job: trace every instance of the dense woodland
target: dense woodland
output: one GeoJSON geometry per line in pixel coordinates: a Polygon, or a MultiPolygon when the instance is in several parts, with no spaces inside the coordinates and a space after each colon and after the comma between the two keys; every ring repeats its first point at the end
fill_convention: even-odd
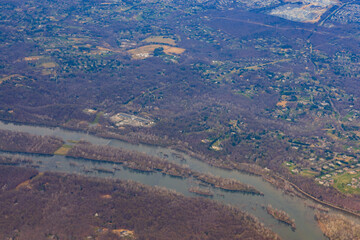
{"type": "Polygon", "coordinates": [[[340,239],[349,240],[356,239],[360,238],[360,224],[357,222],[348,219],[341,215],[332,214],[328,214],[323,212],[316,212],[316,219],[325,235],[326,236],[331,240],[340,239]]]}
{"type": "MultiPolygon", "coordinates": [[[[224,178],[205,173],[201,173],[190,169],[188,166],[180,165],[158,157],[150,156],[140,152],[132,151],[108,146],[96,145],[83,141],[76,142],[76,145],[63,145],[64,140],[58,138],[46,136],[39,136],[21,132],[7,131],[0,131],[0,136],[9,140],[6,144],[0,145],[0,150],[22,153],[49,154],[50,155],[57,154],[94,161],[107,162],[122,164],[127,168],[142,172],[160,172],[175,177],[187,178],[192,177],[214,187],[230,191],[235,191],[261,195],[263,194],[253,187],[242,183],[236,180],[224,178]],[[17,139],[21,139],[29,144],[19,145],[17,139]]],[[[0,163],[4,165],[17,165],[21,163],[26,163],[26,159],[22,159],[15,157],[11,158],[5,156],[1,156],[0,163]]]]}
{"type": "Polygon", "coordinates": [[[4,130],[0,130],[0,149],[4,151],[19,152],[25,152],[47,154],[52,154],[58,149],[65,143],[62,139],[56,137],[46,136],[42,136],[34,135],[22,132],[17,132],[4,130]]]}
{"type": "MultiPolygon", "coordinates": [[[[123,164],[128,168],[144,172],[161,172],[173,176],[186,178],[192,177],[218,188],[226,190],[238,191],[261,195],[262,193],[257,190],[253,187],[231,179],[226,179],[194,171],[185,166],[173,163],[161,158],[147,155],[143,153],[107,146],[95,145],[81,141],[72,146],[68,146],[69,150],[64,155],[71,157],[79,158],[98,161],[104,161],[123,164]]],[[[271,172],[255,166],[243,164],[237,165],[230,165],[234,168],[243,171],[262,176],[275,185],[283,189],[292,188],[282,179],[285,179],[297,185],[303,191],[322,201],[353,211],[360,211],[360,207],[359,203],[360,199],[358,195],[346,195],[334,189],[314,184],[312,179],[298,176],[291,174],[285,169],[278,166],[277,169],[284,178],[279,178],[271,172]]],[[[63,146],[64,140],[59,138],[44,136],[39,136],[21,132],[8,131],[0,130],[0,138],[7,139],[7,141],[1,141],[0,150],[5,151],[29,153],[37,153],[53,155],[56,150],[63,146]]],[[[13,165],[22,162],[17,159],[5,159],[1,160],[1,164],[8,164],[13,165]]],[[[223,161],[219,166],[221,167],[228,166],[223,161]]],[[[23,162],[28,160],[22,159],[23,162]]]]}
{"type": "MultiPolygon", "coordinates": [[[[360,23],[352,10],[360,6],[357,2],[339,1],[315,22],[296,22],[269,15],[270,10],[288,3],[275,1],[216,0],[204,1],[157,1],[45,0],[5,0],[0,2],[0,57],[0,74],[0,120],[63,127],[128,141],[167,146],[184,151],[216,166],[246,170],[262,175],[267,173],[265,168],[296,185],[304,191],[321,200],[360,212],[360,184],[356,182],[360,175],[360,49],[360,23]],[[120,113],[143,118],[154,123],[150,126],[142,127],[131,122],[124,125],[111,119],[120,113]]],[[[21,133],[10,137],[6,131],[1,131],[0,147],[6,151],[22,151],[51,154],[63,144],[62,140],[46,137],[31,137],[21,133]]],[[[113,160],[117,153],[101,147],[100,153],[82,152],[82,157],[100,160],[113,160]]],[[[125,156],[136,159],[151,160],[146,156],[127,155],[122,152],[123,156],[115,160],[122,162],[125,156]]],[[[78,145],[70,151],[75,157],[84,146],[78,145]]],[[[141,168],[139,162],[133,161],[128,167],[141,168]]]]}
{"type": "Polygon", "coordinates": [[[132,2],[120,1],[104,4],[100,1],[9,1],[2,2],[1,19],[1,54],[8,57],[0,59],[1,78],[0,93],[0,118],[4,120],[69,127],[107,135],[116,134],[129,141],[140,141],[155,144],[178,145],[210,158],[228,162],[245,162],[258,164],[273,169],[287,161],[295,163],[302,172],[313,171],[312,178],[329,174],[320,168],[341,154],[357,156],[359,135],[357,137],[359,100],[358,67],[359,52],[356,46],[358,26],[354,24],[340,24],[334,21],[331,29],[317,25],[293,22],[267,15],[265,10],[247,11],[250,3],[223,1],[211,1],[199,5],[198,1],[149,3],[145,1],[132,2]],[[150,54],[145,60],[133,59],[129,51],[150,45],[145,40],[156,35],[170,40],[162,46],[174,45],[185,50],[182,54],[150,54]],[[125,126],[118,129],[108,117],[120,112],[151,118],[156,123],[150,127],[125,126]],[[83,109],[95,109],[97,114],[89,114],[83,109]],[[23,29],[20,37],[16,29],[23,29]]]}
{"type": "Polygon", "coordinates": [[[202,198],[188,198],[173,192],[158,188],[152,188],[132,182],[91,179],[78,176],[46,173],[41,175],[36,170],[0,166],[0,238],[5,239],[9,238],[30,240],[39,239],[128,239],[115,234],[112,230],[125,229],[134,232],[135,239],[279,239],[276,235],[264,227],[252,217],[235,208],[218,204],[202,198]]]}

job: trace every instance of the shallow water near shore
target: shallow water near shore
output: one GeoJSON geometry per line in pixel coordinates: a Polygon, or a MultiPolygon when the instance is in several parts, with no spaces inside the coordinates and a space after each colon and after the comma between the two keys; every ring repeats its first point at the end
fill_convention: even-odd
{"type": "MultiPolygon", "coordinates": [[[[212,199],[235,206],[254,215],[268,227],[269,227],[283,239],[299,240],[306,239],[325,239],[314,218],[314,210],[308,207],[305,203],[314,203],[310,200],[306,200],[284,194],[281,190],[277,189],[260,177],[246,174],[238,171],[226,170],[214,167],[180,152],[168,148],[139,144],[131,144],[123,141],[103,138],[80,132],[66,130],[59,128],[53,128],[0,122],[0,129],[27,132],[32,134],[56,136],[62,138],[66,141],[71,140],[75,141],[84,140],[93,144],[106,145],[132,150],[167,159],[169,161],[180,164],[186,164],[191,169],[199,172],[208,173],[226,178],[233,178],[245,183],[253,186],[264,194],[264,196],[253,195],[236,192],[230,192],[212,188],[211,189],[214,193],[212,199]],[[279,222],[271,217],[263,207],[270,204],[274,207],[285,211],[294,219],[297,227],[293,232],[288,225],[279,222]]],[[[39,171],[48,171],[79,174],[96,177],[127,180],[133,180],[147,185],[163,187],[174,190],[187,196],[196,196],[196,194],[188,192],[188,188],[196,185],[198,183],[191,178],[186,179],[167,176],[160,173],[145,173],[124,168],[121,164],[102,162],[66,157],[58,155],[52,156],[44,156],[33,154],[18,154],[18,155],[32,158],[39,171]]]]}

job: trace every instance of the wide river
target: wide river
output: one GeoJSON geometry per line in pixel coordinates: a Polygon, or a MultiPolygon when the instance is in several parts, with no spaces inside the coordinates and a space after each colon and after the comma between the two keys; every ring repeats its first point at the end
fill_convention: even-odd
{"type": "MultiPolygon", "coordinates": [[[[193,158],[185,154],[166,148],[141,144],[132,144],[117,140],[112,140],[99,137],[80,132],[66,130],[59,128],[53,128],[0,122],[0,129],[14,130],[39,135],[45,135],[56,136],[62,138],[66,141],[71,140],[85,140],[94,144],[103,145],[107,145],[142,152],[147,154],[164,158],[172,162],[188,165],[192,169],[201,172],[208,173],[227,178],[233,178],[245,183],[253,186],[260,191],[264,193],[264,196],[259,196],[240,193],[228,192],[216,189],[211,189],[214,193],[213,199],[226,204],[230,204],[254,215],[262,222],[282,237],[282,239],[297,240],[311,239],[318,240],[325,239],[314,218],[314,210],[307,205],[315,203],[310,200],[305,200],[284,194],[260,177],[246,174],[236,171],[230,171],[210,166],[203,162],[193,158]],[[297,227],[295,231],[285,224],[279,222],[271,217],[263,207],[270,204],[274,207],[285,211],[294,219],[297,227]]],[[[171,177],[158,173],[153,173],[149,174],[128,170],[117,164],[84,160],[66,157],[57,155],[53,156],[43,156],[31,154],[20,154],[31,157],[39,167],[39,171],[48,171],[68,173],[76,173],[91,176],[118,179],[125,179],[132,180],[153,186],[159,186],[174,190],[187,196],[196,196],[188,191],[188,188],[196,185],[195,180],[171,177]],[[110,172],[102,171],[107,168],[110,172]]]]}

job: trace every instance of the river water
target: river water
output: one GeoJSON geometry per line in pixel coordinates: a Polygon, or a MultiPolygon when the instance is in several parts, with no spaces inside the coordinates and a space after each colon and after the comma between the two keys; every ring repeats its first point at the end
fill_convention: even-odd
{"type": "MultiPolygon", "coordinates": [[[[253,186],[265,195],[261,196],[232,192],[228,192],[217,189],[211,189],[214,193],[213,199],[226,204],[230,204],[254,215],[262,222],[282,237],[282,239],[297,240],[311,239],[318,240],[325,239],[314,218],[314,210],[306,205],[313,201],[298,198],[283,194],[282,191],[275,188],[260,177],[246,174],[238,171],[225,170],[211,166],[187,155],[168,148],[139,144],[132,144],[118,140],[103,138],[80,132],[66,130],[59,128],[53,128],[0,122],[0,129],[3,129],[26,132],[37,135],[43,135],[56,136],[62,138],[66,141],[72,140],[74,141],[85,140],[93,144],[107,145],[142,152],[147,154],[164,158],[172,162],[188,165],[191,169],[199,172],[208,173],[227,178],[233,178],[245,183],[253,186]],[[268,214],[263,207],[270,204],[274,207],[285,211],[294,219],[297,227],[293,232],[289,226],[274,219],[268,214]]],[[[196,186],[198,183],[191,179],[185,179],[172,177],[158,173],[143,173],[126,169],[120,164],[92,161],[61,156],[57,155],[53,156],[44,156],[33,154],[17,154],[19,155],[31,157],[38,166],[40,171],[48,171],[68,173],[84,174],[90,176],[106,178],[133,180],[147,185],[163,187],[174,190],[187,196],[196,196],[195,194],[188,191],[189,187],[196,186]]]]}

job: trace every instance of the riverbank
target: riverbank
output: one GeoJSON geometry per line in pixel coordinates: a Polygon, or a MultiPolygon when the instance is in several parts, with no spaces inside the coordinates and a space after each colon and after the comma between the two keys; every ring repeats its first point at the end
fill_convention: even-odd
{"type": "Polygon", "coordinates": [[[50,173],[39,174],[37,170],[14,167],[0,166],[0,214],[5,217],[0,224],[0,239],[15,238],[37,239],[41,236],[63,239],[73,238],[80,239],[124,239],[116,234],[120,228],[128,233],[132,233],[133,239],[235,239],[240,236],[257,240],[264,239],[268,240],[281,238],[265,227],[253,217],[235,208],[201,198],[189,198],[177,193],[161,188],[154,188],[130,181],[123,181],[105,180],[66,174],[50,173]]]}
{"type": "MultiPolygon", "coordinates": [[[[155,146],[165,146],[187,154],[208,164],[220,168],[230,170],[236,170],[247,173],[262,176],[267,181],[279,188],[290,194],[308,198],[335,209],[359,216],[360,205],[356,204],[360,200],[360,196],[346,196],[333,189],[318,185],[313,181],[305,177],[298,176],[294,176],[288,173],[286,169],[282,169],[279,165],[277,172],[281,172],[281,175],[273,173],[273,170],[266,169],[254,164],[242,163],[238,163],[231,161],[225,161],[220,158],[214,159],[210,157],[206,157],[202,154],[194,152],[180,142],[175,142],[169,141],[166,143],[162,141],[157,142],[141,140],[133,137],[128,138],[117,133],[111,132],[108,129],[101,126],[90,127],[83,125],[69,125],[61,126],[79,133],[85,132],[104,137],[111,141],[111,139],[118,139],[133,144],[143,143],[148,144],[152,144],[155,146]]],[[[138,164],[130,164],[130,167],[141,168],[138,164]]],[[[36,125],[28,125],[36,127],[36,125]]]]}
{"type": "Polygon", "coordinates": [[[295,220],[290,218],[289,214],[282,210],[277,209],[273,207],[269,204],[266,208],[267,212],[272,216],[279,221],[284,223],[290,226],[294,232],[296,229],[296,227],[295,220]]]}
{"type": "Polygon", "coordinates": [[[360,224],[356,223],[341,215],[337,214],[330,214],[319,211],[316,211],[315,217],[320,227],[326,236],[331,240],[341,239],[344,240],[351,240],[360,239],[360,224]]]}
{"type": "MultiPolygon", "coordinates": [[[[335,205],[321,200],[304,191],[299,187],[293,183],[287,180],[282,177],[275,174],[269,174],[267,175],[263,175],[262,177],[267,181],[275,186],[280,187],[278,188],[284,189],[285,192],[289,194],[295,194],[299,196],[299,193],[303,196],[323,205],[327,207],[341,211],[345,213],[350,214],[357,217],[360,217],[360,213],[358,212],[353,211],[350,209],[348,209],[341,207],[335,205]]],[[[359,206],[355,206],[353,207],[357,207],[359,206]]]]}
{"type": "MultiPolygon", "coordinates": [[[[28,133],[0,130],[0,139],[8,138],[12,140],[5,143],[0,140],[0,150],[24,153],[32,153],[39,154],[54,155],[59,152],[64,156],[91,160],[96,161],[103,161],[112,163],[123,164],[128,168],[139,171],[146,172],[160,172],[175,177],[187,178],[192,177],[219,189],[230,191],[247,193],[252,194],[263,195],[261,192],[250,186],[233,179],[228,179],[194,171],[185,166],[179,165],[157,157],[151,156],[141,153],[108,146],[94,145],[85,141],[73,141],[74,145],[67,145],[67,151],[59,151],[65,147],[62,145],[66,142],[60,138],[56,138],[48,136],[37,136],[28,133]],[[28,144],[21,145],[15,141],[20,138],[28,144]],[[36,148],[32,147],[28,147],[28,145],[33,146],[41,146],[36,148]],[[42,146],[46,151],[42,151],[42,146]]],[[[110,170],[100,170],[104,171],[113,172],[110,170]]],[[[99,169],[94,169],[98,171],[99,169]]]]}
{"type": "MultiPolygon", "coordinates": [[[[225,178],[232,178],[250,185],[254,186],[265,195],[259,196],[251,194],[244,194],[231,191],[222,191],[214,188],[214,200],[240,207],[245,211],[253,214],[258,217],[268,226],[270,226],[285,239],[292,239],[297,240],[313,238],[320,239],[324,239],[314,220],[312,209],[303,206],[303,200],[284,195],[269,184],[261,180],[261,178],[254,175],[244,174],[238,171],[228,170],[221,168],[217,168],[191,157],[186,154],[177,152],[172,149],[141,144],[136,145],[116,140],[103,139],[92,135],[64,130],[60,128],[47,128],[34,126],[6,124],[0,123],[0,128],[5,128],[10,130],[23,131],[35,134],[57,136],[75,143],[84,140],[96,144],[106,145],[143,153],[152,156],[162,157],[169,161],[180,165],[185,164],[194,171],[208,173],[225,178]],[[276,224],[276,221],[265,212],[261,207],[270,203],[275,207],[283,209],[288,212],[294,217],[299,226],[295,232],[276,224]]],[[[30,155],[39,166],[39,170],[72,173],[78,173],[90,176],[119,179],[130,179],[154,186],[156,185],[161,186],[178,191],[188,196],[196,196],[188,192],[189,186],[194,186],[193,180],[189,179],[176,178],[168,177],[157,171],[148,173],[132,172],[117,165],[109,162],[75,159],[69,158],[59,155],[44,157],[36,155],[30,155]],[[108,169],[110,170],[115,169],[114,173],[102,172],[91,170],[95,168],[108,169]]]]}

